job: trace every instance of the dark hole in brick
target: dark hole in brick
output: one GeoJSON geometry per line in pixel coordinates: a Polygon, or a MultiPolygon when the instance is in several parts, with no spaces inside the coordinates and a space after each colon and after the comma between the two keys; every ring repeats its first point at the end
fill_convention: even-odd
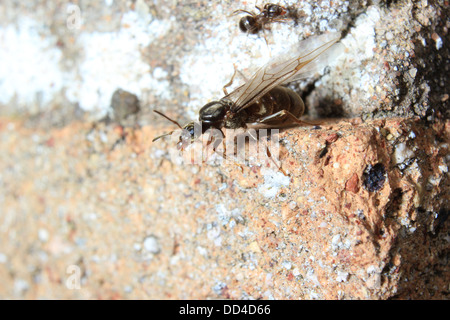
{"type": "Polygon", "coordinates": [[[450,215],[450,210],[446,208],[441,208],[439,212],[437,217],[437,221],[435,229],[435,233],[437,233],[441,230],[440,229],[448,219],[450,215]]]}
{"type": "Polygon", "coordinates": [[[386,207],[386,215],[392,217],[394,213],[400,210],[401,202],[402,204],[403,190],[400,188],[396,188],[392,193],[389,201],[386,207]]]}
{"type": "Polygon", "coordinates": [[[380,163],[373,165],[368,165],[365,170],[363,174],[363,184],[366,189],[370,192],[375,192],[381,189],[383,186],[386,179],[386,171],[384,165],[380,163]]]}
{"type": "Polygon", "coordinates": [[[319,158],[322,158],[327,154],[328,150],[328,146],[325,146],[319,153],[319,158]]]}

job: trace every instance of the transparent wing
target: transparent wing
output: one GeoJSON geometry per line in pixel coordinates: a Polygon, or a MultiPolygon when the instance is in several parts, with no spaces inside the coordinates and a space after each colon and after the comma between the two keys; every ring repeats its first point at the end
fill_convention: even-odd
{"type": "Polygon", "coordinates": [[[337,43],[340,38],[340,34],[336,33],[331,33],[305,39],[299,43],[287,53],[272,59],[264,66],[259,69],[245,84],[239,87],[223,98],[233,101],[232,111],[237,112],[249,106],[276,86],[292,81],[308,77],[325,67],[334,56],[342,51],[342,45],[337,43]]]}

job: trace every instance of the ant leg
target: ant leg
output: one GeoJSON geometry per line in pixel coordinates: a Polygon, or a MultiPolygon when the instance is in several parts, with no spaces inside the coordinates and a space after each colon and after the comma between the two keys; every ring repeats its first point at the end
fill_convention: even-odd
{"type": "Polygon", "coordinates": [[[277,121],[279,125],[293,124],[306,125],[314,126],[318,124],[312,123],[311,123],[301,120],[287,110],[282,110],[278,112],[276,112],[276,113],[263,118],[257,121],[259,123],[263,124],[267,124],[270,122],[277,121]],[[283,122],[288,119],[290,121],[286,123],[283,122]]]}
{"type": "Polygon", "coordinates": [[[266,146],[266,153],[268,157],[275,165],[279,170],[280,171],[286,176],[289,176],[284,170],[281,166],[281,165],[282,164],[278,165],[273,158],[271,153],[267,145],[266,146]]]}
{"type": "MultiPolygon", "coordinates": [[[[236,165],[240,167],[242,174],[244,171],[244,170],[243,166],[234,160],[227,157],[227,153],[226,142],[225,136],[221,129],[218,129],[221,131],[222,135],[221,141],[223,146],[223,152],[224,153],[220,154],[224,160],[230,160],[236,165]]],[[[217,154],[216,150],[220,143],[220,142],[214,145],[213,146],[213,152],[217,154]]],[[[211,139],[207,144],[208,145],[212,143],[211,139]]],[[[214,140],[218,140],[220,139],[216,139],[214,140]]]]}
{"type": "Polygon", "coordinates": [[[266,44],[269,50],[269,56],[272,57],[271,51],[266,35],[265,29],[264,26],[262,30],[263,32],[263,36],[266,44]]]}
{"type": "MultiPolygon", "coordinates": [[[[226,143],[224,135],[221,140],[223,148],[223,153],[221,155],[223,159],[227,160],[226,151],[226,143]]],[[[216,154],[216,150],[220,143],[220,141],[217,145],[213,146],[213,150],[216,154]]]]}
{"type": "Polygon", "coordinates": [[[248,82],[248,78],[239,70],[237,71],[242,78],[243,78],[244,82],[248,82]]]}
{"type": "Polygon", "coordinates": [[[233,82],[237,72],[237,68],[236,64],[232,64],[234,65],[234,71],[233,75],[228,83],[223,87],[223,91],[225,95],[228,95],[228,91],[225,89],[231,86],[233,82]]]}
{"type": "Polygon", "coordinates": [[[282,23],[288,23],[287,18],[283,17],[279,17],[281,18],[272,18],[270,22],[273,23],[273,22],[282,23]]]}
{"type": "MultiPolygon", "coordinates": [[[[242,174],[244,171],[244,169],[242,165],[231,159],[227,159],[226,142],[224,134],[222,140],[223,150],[223,154],[220,156],[222,156],[224,160],[230,160],[236,165],[240,167],[242,174]]],[[[217,148],[219,144],[218,144],[214,146],[213,147],[213,151],[216,152],[216,148],[217,148]]],[[[222,133],[223,135],[223,132],[222,133]]]]}
{"type": "Polygon", "coordinates": [[[225,136],[222,130],[220,129],[219,129],[222,135],[221,137],[215,134],[218,131],[214,130],[210,132],[209,131],[209,135],[208,140],[206,144],[206,154],[208,159],[209,157],[208,147],[212,144],[212,154],[216,153],[222,157],[222,158],[227,159],[226,156],[226,151],[225,136]],[[223,153],[219,152],[217,149],[219,146],[221,142],[223,145],[223,153]]]}
{"type": "MultiPolygon", "coordinates": [[[[215,154],[213,153],[218,153],[216,150],[220,143],[219,139],[214,135],[213,135],[211,131],[209,134],[208,140],[206,144],[206,157],[204,160],[202,157],[203,162],[206,162],[208,159],[210,155],[208,149],[211,144],[212,144],[212,151],[211,155],[215,154]]],[[[223,137],[222,140],[223,142],[223,137]]],[[[223,155],[222,156],[225,158],[223,155]]]]}
{"type": "MultiPolygon", "coordinates": [[[[216,139],[213,139],[213,135],[211,134],[210,133],[208,140],[206,144],[206,158],[203,158],[203,151],[202,154],[202,161],[203,163],[207,161],[208,161],[209,155],[208,148],[211,143],[214,143],[212,142],[216,139]]],[[[213,145],[213,149],[214,151],[214,147],[213,145]]]]}

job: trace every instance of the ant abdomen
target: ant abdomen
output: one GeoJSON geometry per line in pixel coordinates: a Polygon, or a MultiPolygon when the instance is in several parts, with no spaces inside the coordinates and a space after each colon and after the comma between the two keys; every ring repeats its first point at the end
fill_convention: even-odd
{"type": "Polygon", "coordinates": [[[258,22],[256,18],[252,16],[246,16],[242,18],[241,18],[239,22],[239,27],[242,32],[252,34],[256,34],[262,29],[262,25],[258,22]]]}
{"type": "Polygon", "coordinates": [[[264,124],[272,126],[273,125],[282,125],[286,118],[274,117],[272,121],[269,116],[277,114],[284,110],[298,118],[302,116],[304,112],[304,105],[303,101],[297,93],[290,89],[282,86],[277,86],[264,95],[253,104],[244,110],[248,115],[247,122],[259,122],[264,119],[264,124]]]}

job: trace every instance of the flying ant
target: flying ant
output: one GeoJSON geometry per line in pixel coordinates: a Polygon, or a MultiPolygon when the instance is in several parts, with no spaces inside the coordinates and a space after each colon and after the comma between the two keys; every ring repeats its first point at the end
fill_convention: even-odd
{"type": "MultiPolygon", "coordinates": [[[[188,145],[193,143],[197,138],[209,129],[216,129],[222,132],[222,128],[231,129],[242,129],[257,128],[274,129],[287,128],[299,125],[312,125],[299,119],[304,113],[304,103],[298,94],[289,88],[280,85],[308,77],[324,67],[330,58],[333,58],[341,52],[342,46],[336,42],[341,38],[339,34],[333,33],[309,38],[298,43],[288,54],[277,58],[273,58],[264,66],[259,69],[247,82],[228,94],[224,88],[225,96],[219,100],[210,102],[203,106],[199,112],[199,122],[190,122],[183,126],[158,111],[154,111],[178,126],[185,133],[179,137],[178,148],[182,150],[188,145]]],[[[155,141],[162,137],[172,134],[174,130],[152,139],[155,141]]],[[[228,85],[232,83],[233,78],[228,85]]]]}

